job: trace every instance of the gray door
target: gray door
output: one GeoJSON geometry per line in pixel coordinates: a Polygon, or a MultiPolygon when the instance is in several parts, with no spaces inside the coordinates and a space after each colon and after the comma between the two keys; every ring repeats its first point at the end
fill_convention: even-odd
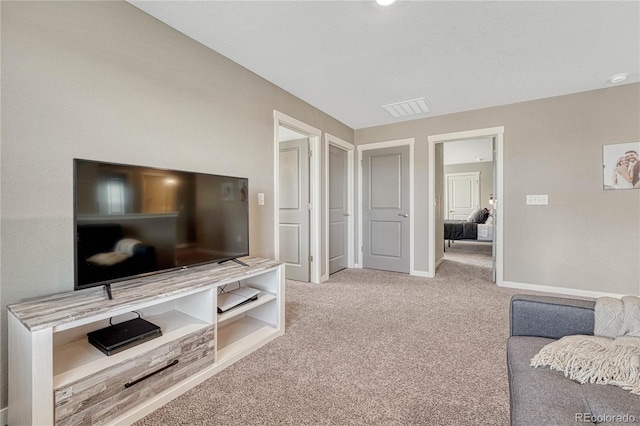
{"type": "Polygon", "coordinates": [[[410,233],[409,210],[410,205],[409,154],[409,146],[400,146],[391,148],[363,151],[362,165],[363,203],[363,267],[384,270],[408,273],[410,268],[410,233]]]}
{"type": "Polygon", "coordinates": [[[279,163],[279,241],[280,260],[285,262],[285,275],[287,279],[308,282],[310,278],[309,243],[309,146],[308,139],[280,142],[279,163]]]}
{"type": "Polygon", "coordinates": [[[332,274],[347,267],[348,241],[348,218],[349,214],[348,207],[348,168],[348,152],[333,145],[329,145],[329,239],[329,273],[332,274]]]}

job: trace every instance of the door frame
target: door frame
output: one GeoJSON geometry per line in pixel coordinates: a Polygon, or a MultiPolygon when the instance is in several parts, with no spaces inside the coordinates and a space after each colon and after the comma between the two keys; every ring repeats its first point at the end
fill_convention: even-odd
{"type": "Polygon", "coordinates": [[[310,225],[309,252],[311,257],[310,266],[310,283],[320,283],[321,269],[321,197],[320,184],[321,160],[320,149],[321,131],[307,124],[278,111],[274,109],[274,211],[274,254],[275,260],[280,260],[279,239],[279,134],[279,126],[289,127],[309,138],[311,154],[309,176],[310,183],[309,187],[310,205],[310,225]]]}
{"type": "Polygon", "coordinates": [[[325,244],[325,268],[326,274],[321,277],[321,281],[325,281],[329,279],[329,216],[329,146],[332,145],[347,152],[347,160],[348,164],[347,169],[347,194],[348,204],[347,208],[349,216],[347,222],[348,253],[347,254],[347,268],[354,268],[354,204],[353,200],[354,188],[354,155],[355,147],[354,145],[326,132],[324,151],[325,165],[324,169],[325,179],[324,207],[325,220],[324,224],[325,228],[324,240],[325,244]]]}
{"type": "MultiPolygon", "coordinates": [[[[445,191],[444,189],[445,194],[444,201],[444,212],[447,214],[444,216],[448,216],[449,210],[449,204],[448,206],[449,201],[448,194],[449,190],[448,185],[448,177],[465,176],[469,176],[473,175],[476,180],[476,192],[478,203],[480,200],[480,171],[473,172],[467,172],[449,173],[445,173],[444,177],[445,187],[445,191]]],[[[478,206],[471,208],[473,209],[479,207],[479,203],[478,206]]]]}
{"type": "Polygon", "coordinates": [[[429,277],[435,277],[435,270],[437,266],[435,260],[435,210],[437,206],[435,198],[435,144],[449,141],[490,137],[494,138],[496,178],[494,184],[496,191],[493,205],[496,212],[496,222],[494,238],[496,250],[496,282],[497,286],[503,286],[503,224],[504,220],[503,195],[503,150],[504,126],[471,130],[428,136],[429,160],[429,188],[430,200],[428,209],[429,231],[430,238],[429,243],[429,277]]]}
{"type": "Polygon", "coordinates": [[[409,205],[409,233],[410,237],[409,248],[410,263],[409,270],[409,275],[421,275],[422,273],[414,269],[414,209],[414,150],[415,138],[402,139],[373,143],[357,146],[358,158],[358,189],[357,193],[358,197],[358,244],[360,248],[358,256],[358,263],[354,266],[358,268],[363,268],[363,227],[362,188],[362,155],[363,151],[402,146],[409,146],[409,205]]]}

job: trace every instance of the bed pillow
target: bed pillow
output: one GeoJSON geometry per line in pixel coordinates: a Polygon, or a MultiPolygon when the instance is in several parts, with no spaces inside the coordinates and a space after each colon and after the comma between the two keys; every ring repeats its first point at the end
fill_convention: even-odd
{"type": "Polygon", "coordinates": [[[477,208],[468,216],[467,221],[468,222],[484,224],[489,216],[489,211],[485,208],[477,208]]]}

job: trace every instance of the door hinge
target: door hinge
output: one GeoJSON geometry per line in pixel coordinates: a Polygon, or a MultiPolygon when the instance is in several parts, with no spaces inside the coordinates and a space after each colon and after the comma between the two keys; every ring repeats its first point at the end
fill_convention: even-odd
{"type": "Polygon", "coordinates": [[[313,153],[310,149],[308,152],[308,157],[311,158],[313,154],[313,153]]]}
{"type": "Polygon", "coordinates": [[[363,246],[361,246],[361,252],[363,252],[363,246]]]}
{"type": "Polygon", "coordinates": [[[308,210],[312,210],[313,208],[312,203],[308,203],[308,210]]]}
{"type": "Polygon", "coordinates": [[[313,262],[313,257],[311,254],[309,257],[309,261],[312,262],[313,262]]]}

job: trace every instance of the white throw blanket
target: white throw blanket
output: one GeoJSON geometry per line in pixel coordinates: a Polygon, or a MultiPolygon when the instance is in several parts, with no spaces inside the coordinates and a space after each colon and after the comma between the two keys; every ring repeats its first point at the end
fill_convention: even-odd
{"type": "Polygon", "coordinates": [[[121,262],[133,256],[135,247],[140,244],[143,244],[139,241],[131,238],[124,238],[117,242],[112,252],[100,253],[94,255],[88,258],[87,262],[98,265],[105,266],[111,266],[121,262]]]}
{"type": "Polygon", "coordinates": [[[552,369],[563,372],[565,376],[580,383],[591,383],[610,384],[618,386],[640,396],[640,297],[626,296],[621,299],[601,298],[596,301],[596,325],[594,331],[597,335],[593,336],[576,335],[564,337],[545,346],[531,361],[532,367],[548,366],[552,369]]]}

